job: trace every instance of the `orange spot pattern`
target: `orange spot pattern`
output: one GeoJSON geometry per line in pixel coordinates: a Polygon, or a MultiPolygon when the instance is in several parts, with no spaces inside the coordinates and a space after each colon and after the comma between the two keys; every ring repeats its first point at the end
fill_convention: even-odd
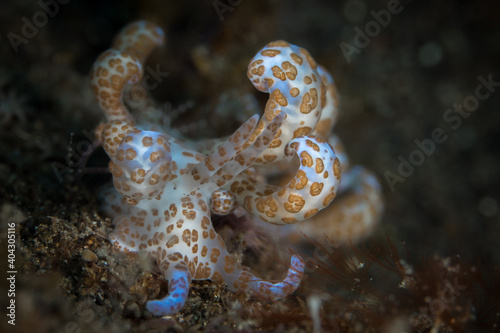
{"type": "MultiPolygon", "coordinates": [[[[109,165],[115,190],[108,193],[107,198],[115,229],[110,236],[118,250],[135,252],[142,251],[149,253],[156,261],[165,278],[169,281],[169,292],[163,299],[148,301],[147,309],[156,315],[167,315],[180,311],[186,300],[192,279],[210,279],[220,282],[225,281],[232,290],[247,290],[265,299],[274,300],[287,296],[297,288],[302,278],[305,263],[299,256],[292,256],[290,268],[284,280],[280,282],[265,281],[254,276],[229,254],[223,241],[211,224],[211,214],[227,215],[240,206],[263,221],[275,224],[292,224],[312,218],[331,203],[340,187],[341,163],[330,144],[320,137],[336,120],[337,95],[328,73],[316,63],[306,50],[283,41],[271,42],[255,56],[250,63],[247,74],[256,88],[270,94],[263,117],[253,116],[227,139],[215,140],[201,151],[199,143],[183,142],[156,130],[146,130],[137,125],[124,98],[124,91],[142,80],[144,62],[151,52],[164,41],[163,30],[152,23],[141,21],[126,26],[116,38],[111,49],[107,50],[96,60],[91,75],[91,88],[106,118],[106,122],[98,127],[96,134],[111,160],[109,165]],[[253,165],[269,165],[298,158],[300,164],[293,178],[283,186],[267,185],[265,170],[259,174],[248,169],[253,165]]],[[[354,207],[356,199],[367,199],[360,195],[345,204],[354,207]]],[[[351,216],[360,222],[363,216],[351,216]]]]}

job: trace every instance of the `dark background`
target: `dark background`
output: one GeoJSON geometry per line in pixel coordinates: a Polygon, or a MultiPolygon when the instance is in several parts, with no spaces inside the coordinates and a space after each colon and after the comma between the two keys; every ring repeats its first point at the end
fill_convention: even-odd
{"type": "MultiPolygon", "coordinates": [[[[388,8],[386,1],[263,1],[243,0],[233,7],[225,1],[75,1],[59,6],[55,14],[16,50],[11,43],[12,33],[23,37],[24,16],[29,22],[41,8],[36,1],[4,1],[0,13],[0,198],[2,268],[6,257],[6,221],[17,221],[18,247],[18,300],[33,299],[18,309],[18,328],[21,332],[35,322],[38,331],[56,331],[72,320],[80,324],[82,316],[75,316],[75,304],[87,296],[100,321],[95,331],[132,327],[144,329],[143,302],[129,310],[122,297],[115,301],[99,301],[94,291],[104,289],[108,299],[118,289],[98,287],[87,281],[92,268],[81,254],[83,249],[97,250],[103,240],[94,234],[110,232],[111,223],[98,213],[97,187],[110,178],[102,174],[80,177],[75,173],[82,165],[80,152],[68,158],[68,146],[75,151],[87,146],[86,132],[91,132],[103,118],[88,88],[89,72],[96,57],[109,46],[115,34],[126,24],[137,19],[149,19],[166,30],[166,46],[154,52],[148,61],[170,74],[152,91],[156,99],[176,110],[187,104],[189,109],[171,117],[171,122],[187,136],[214,137],[231,133],[241,121],[238,111],[217,113],[212,109],[221,94],[231,91],[238,93],[255,91],[246,77],[246,68],[253,55],[268,42],[281,39],[306,48],[315,59],[333,74],[341,99],[340,119],[334,130],[344,142],[352,162],[365,165],[376,173],[383,184],[386,210],[373,239],[382,241],[388,237],[396,244],[404,242],[411,258],[422,262],[433,256],[460,258],[463,264],[480,267],[484,276],[496,271],[499,262],[500,138],[500,86],[454,129],[442,118],[447,110],[474,93],[480,76],[500,83],[500,7],[498,1],[401,1],[402,10],[348,62],[340,47],[342,42],[354,44],[355,26],[364,31],[365,23],[375,20],[370,12],[388,8]],[[400,154],[406,160],[418,148],[414,141],[430,138],[435,128],[441,128],[447,136],[414,172],[391,189],[384,176],[388,171],[397,174],[400,154]],[[214,6],[222,2],[232,8],[222,13],[222,22],[214,6]],[[200,64],[208,65],[209,70],[204,72],[200,64]]],[[[201,329],[214,318],[211,313],[177,323],[183,329],[194,323],[201,329]]],[[[107,160],[101,149],[90,157],[88,167],[106,167],[107,160]]],[[[268,96],[254,92],[263,106],[268,96]]],[[[2,290],[0,304],[7,300],[2,290]]],[[[98,253],[100,260],[108,255],[98,253]]]]}

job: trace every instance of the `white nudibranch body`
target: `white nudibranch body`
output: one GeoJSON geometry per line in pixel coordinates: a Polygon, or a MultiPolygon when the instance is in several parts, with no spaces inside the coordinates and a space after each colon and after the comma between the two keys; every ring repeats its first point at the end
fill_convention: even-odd
{"type": "MultiPolygon", "coordinates": [[[[153,49],[165,42],[162,29],[149,22],[138,21],[124,28],[117,37],[111,49],[104,52],[95,62],[91,76],[91,88],[106,117],[106,122],[99,126],[96,133],[111,161],[109,165],[115,190],[106,192],[108,211],[113,215],[115,228],[110,237],[119,250],[133,252],[143,251],[149,253],[156,261],[163,275],[169,281],[169,292],[163,299],[148,301],[145,307],[154,314],[161,316],[177,313],[186,301],[191,281],[199,278],[228,283],[228,289],[248,291],[264,299],[276,300],[287,296],[298,287],[304,272],[304,261],[294,254],[286,276],[281,282],[271,282],[257,278],[233,258],[228,252],[224,241],[212,225],[211,214],[227,215],[239,206],[262,221],[274,224],[292,224],[309,220],[323,209],[329,208],[341,185],[341,164],[330,144],[322,136],[328,136],[336,120],[337,108],[337,93],[331,77],[324,68],[319,67],[306,50],[282,41],[270,43],[258,53],[250,63],[247,74],[256,88],[270,94],[262,119],[257,114],[249,119],[228,138],[212,140],[208,143],[180,141],[167,134],[168,128],[161,131],[144,128],[137,124],[123,97],[125,86],[138,83],[142,79],[144,62],[153,49]],[[266,167],[278,162],[298,159],[299,167],[292,172],[290,181],[282,186],[267,184],[266,167]],[[260,166],[256,172],[251,166],[260,166]]],[[[372,179],[359,171],[351,177],[356,189],[363,190],[363,179],[372,179]],[[363,176],[360,183],[355,181],[358,174],[363,176]]],[[[376,190],[367,200],[377,199],[376,190]]],[[[321,227],[328,233],[329,226],[321,227]]]]}

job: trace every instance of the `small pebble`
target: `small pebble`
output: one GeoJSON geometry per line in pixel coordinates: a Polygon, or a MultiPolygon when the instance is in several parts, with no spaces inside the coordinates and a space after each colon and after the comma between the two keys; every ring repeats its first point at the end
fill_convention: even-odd
{"type": "Polygon", "coordinates": [[[97,262],[98,260],[98,256],[93,252],[89,250],[86,249],[81,252],[82,259],[88,262],[97,262]]]}

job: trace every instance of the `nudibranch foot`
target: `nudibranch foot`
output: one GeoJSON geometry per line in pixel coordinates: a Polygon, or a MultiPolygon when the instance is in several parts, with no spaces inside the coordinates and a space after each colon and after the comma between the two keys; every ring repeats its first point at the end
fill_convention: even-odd
{"type": "Polygon", "coordinates": [[[169,294],[162,299],[147,301],[146,306],[148,311],[157,316],[165,316],[177,313],[184,305],[187,299],[191,282],[190,274],[186,266],[182,264],[178,264],[175,268],[169,280],[169,294]]]}
{"type": "MultiPolygon", "coordinates": [[[[286,277],[283,281],[275,283],[255,279],[250,279],[245,282],[245,289],[250,290],[254,295],[265,300],[274,301],[281,299],[289,295],[297,289],[303,277],[304,272],[305,262],[298,255],[293,255],[291,259],[291,264],[286,277]]],[[[247,279],[251,274],[245,271],[244,274],[243,279],[247,279]]]]}
{"type": "MultiPolygon", "coordinates": [[[[229,289],[236,291],[250,292],[252,295],[265,300],[274,301],[284,298],[294,292],[298,287],[303,277],[304,271],[305,263],[301,257],[297,255],[292,255],[290,267],[284,280],[279,282],[271,282],[258,278],[245,268],[238,265],[238,269],[230,269],[235,266],[225,264],[226,266],[222,274],[225,282],[228,283],[229,289]]],[[[232,259],[228,258],[228,260],[231,264],[232,259]]]]}

